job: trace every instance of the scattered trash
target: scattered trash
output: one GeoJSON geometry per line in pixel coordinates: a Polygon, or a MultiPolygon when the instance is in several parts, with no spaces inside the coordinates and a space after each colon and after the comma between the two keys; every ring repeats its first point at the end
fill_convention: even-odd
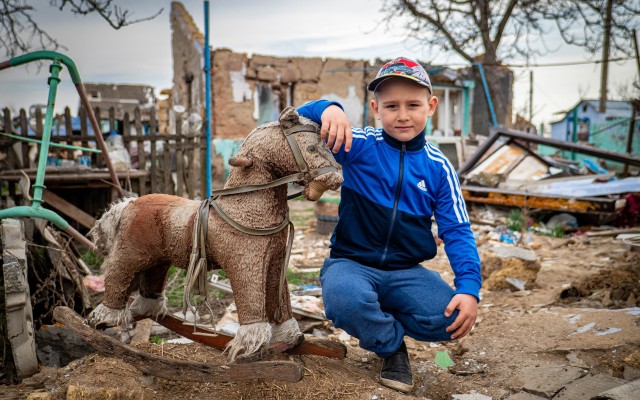
{"type": "Polygon", "coordinates": [[[510,277],[506,277],[504,281],[510,284],[520,291],[525,290],[525,282],[519,279],[510,277]]]}
{"type": "Polygon", "coordinates": [[[565,229],[570,228],[574,228],[578,227],[578,222],[576,217],[570,214],[566,213],[561,213],[553,216],[546,223],[547,227],[552,228],[559,226],[565,229]]]}
{"type": "Polygon", "coordinates": [[[485,372],[487,365],[479,362],[473,359],[469,359],[462,362],[460,362],[448,368],[451,373],[456,375],[465,376],[477,374],[485,372]]]}
{"type": "Polygon", "coordinates": [[[224,314],[217,322],[215,326],[215,330],[219,332],[234,335],[236,334],[240,326],[240,325],[237,313],[237,309],[235,303],[231,303],[226,309],[224,314]]]}
{"type": "Polygon", "coordinates": [[[471,393],[465,394],[453,394],[452,396],[454,400],[492,400],[492,397],[480,394],[474,391],[469,392],[471,393]]]}
{"type": "Polygon", "coordinates": [[[602,336],[615,333],[618,332],[619,332],[623,329],[617,328],[607,328],[609,329],[601,330],[597,331],[596,336],[602,336]]]}
{"type": "Polygon", "coordinates": [[[575,333],[573,334],[581,334],[586,332],[592,329],[596,324],[597,323],[592,322],[577,329],[575,333]]]}
{"type": "Polygon", "coordinates": [[[435,359],[434,361],[437,366],[443,369],[446,369],[454,365],[454,363],[450,357],[448,352],[446,351],[441,351],[436,354],[435,359]]]}

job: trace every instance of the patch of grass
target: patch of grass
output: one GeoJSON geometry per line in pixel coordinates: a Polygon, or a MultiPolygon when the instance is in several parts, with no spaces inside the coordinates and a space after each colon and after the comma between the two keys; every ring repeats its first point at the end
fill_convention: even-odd
{"type": "Polygon", "coordinates": [[[150,336],[149,341],[155,344],[161,344],[165,342],[165,340],[156,336],[150,336]]]}
{"type": "Polygon", "coordinates": [[[288,268],[287,273],[287,282],[291,284],[297,285],[312,284],[318,284],[319,276],[319,272],[295,272],[288,268]]]}
{"type": "Polygon", "coordinates": [[[184,286],[186,278],[186,270],[177,268],[171,265],[167,274],[167,285],[165,291],[165,295],[167,299],[167,305],[171,307],[181,307],[183,303],[184,290],[184,286]]]}
{"type": "Polygon", "coordinates": [[[507,226],[510,230],[518,232],[522,231],[525,226],[525,217],[523,212],[519,209],[512,209],[509,213],[507,217],[507,226]]]}
{"type": "Polygon", "coordinates": [[[565,233],[563,226],[559,225],[557,225],[552,228],[551,228],[549,236],[557,238],[562,238],[566,236],[565,233]]]}
{"type": "Polygon", "coordinates": [[[294,224],[295,226],[304,225],[309,225],[310,221],[315,218],[314,211],[314,207],[309,207],[302,210],[290,211],[290,219],[294,224]]]}
{"type": "Polygon", "coordinates": [[[88,250],[81,254],[81,258],[92,271],[99,271],[100,268],[104,261],[104,259],[90,250],[88,250]]]}

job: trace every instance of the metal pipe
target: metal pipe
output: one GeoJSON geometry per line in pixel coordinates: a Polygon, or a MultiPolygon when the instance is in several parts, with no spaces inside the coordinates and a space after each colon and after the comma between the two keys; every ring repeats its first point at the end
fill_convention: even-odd
{"type": "Polygon", "coordinates": [[[115,170],[108,155],[108,150],[104,141],[98,122],[92,109],[91,109],[89,101],[83,84],[81,82],[75,85],[83,106],[88,116],[94,132],[97,144],[100,148],[113,184],[120,197],[126,197],[121,186],[115,170]]]}
{"type": "Polygon", "coordinates": [[[205,31],[205,50],[204,52],[206,89],[205,104],[205,108],[206,112],[205,116],[206,122],[206,163],[206,192],[204,197],[210,197],[212,188],[212,180],[211,139],[211,75],[209,35],[209,1],[205,0],[204,3],[205,31]]]}
{"type": "MultiPolygon", "coordinates": [[[[100,149],[89,148],[85,147],[70,145],[63,144],[50,142],[49,145],[50,147],[65,148],[63,149],[78,150],[96,153],[103,153],[100,149]]],[[[14,139],[27,142],[33,143],[42,144],[42,140],[35,139],[27,137],[0,132],[0,136],[1,135],[14,139]]],[[[69,137],[70,140],[73,140],[73,137],[69,137]]]]}
{"type": "Polygon", "coordinates": [[[32,203],[32,208],[39,208],[43,202],[42,197],[42,193],[45,188],[44,182],[52,125],[53,115],[57,91],[57,87],[60,81],[59,74],[62,69],[60,62],[56,59],[50,67],[50,76],[48,80],[49,88],[49,92],[45,117],[42,144],[40,147],[39,159],[37,169],[36,180],[33,186],[34,193],[32,203]]]}
{"type": "Polygon", "coordinates": [[[490,113],[492,120],[491,127],[497,130],[498,126],[497,119],[494,108],[491,96],[486,79],[483,67],[481,63],[476,62],[473,64],[477,66],[480,73],[481,79],[485,93],[486,98],[490,113]]]}

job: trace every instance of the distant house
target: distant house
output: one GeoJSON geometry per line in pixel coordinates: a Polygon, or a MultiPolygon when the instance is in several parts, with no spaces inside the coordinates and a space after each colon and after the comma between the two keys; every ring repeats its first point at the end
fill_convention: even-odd
{"type": "MultiPolygon", "coordinates": [[[[155,110],[156,104],[153,87],[146,85],[85,83],[84,85],[91,108],[94,110],[99,106],[100,112],[101,125],[105,125],[106,120],[108,125],[109,114],[109,110],[113,108],[116,121],[123,121],[125,113],[129,113],[129,119],[133,121],[135,109],[139,108],[141,115],[141,120],[146,121],[150,120],[151,110],[155,110]]],[[[109,125],[102,127],[104,131],[109,130],[109,125]]],[[[121,129],[120,125],[115,129],[121,129]]]]}
{"type": "Polygon", "coordinates": [[[613,122],[621,122],[620,119],[628,119],[631,117],[632,109],[631,103],[626,101],[607,101],[606,106],[606,112],[600,114],[599,109],[600,101],[582,99],[575,106],[566,111],[562,111],[557,113],[563,115],[562,119],[551,124],[551,132],[552,138],[570,142],[589,142],[590,134],[595,133],[605,125],[609,125],[613,122]]]}
{"type": "MultiPolygon", "coordinates": [[[[552,138],[568,142],[586,144],[605,150],[609,150],[626,154],[629,137],[629,131],[632,112],[632,103],[625,101],[607,101],[605,113],[599,112],[600,101],[583,99],[570,109],[559,113],[563,115],[561,119],[551,124],[551,132],[552,138]]],[[[601,161],[595,157],[583,155],[568,151],[559,151],[554,148],[540,145],[538,149],[539,155],[556,155],[579,162],[587,158],[595,162],[601,161]]],[[[630,155],[640,155],[640,123],[636,123],[632,138],[630,155]]],[[[623,164],[608,162],[607,168],[611,170],[621,170],[623,164]]]]}

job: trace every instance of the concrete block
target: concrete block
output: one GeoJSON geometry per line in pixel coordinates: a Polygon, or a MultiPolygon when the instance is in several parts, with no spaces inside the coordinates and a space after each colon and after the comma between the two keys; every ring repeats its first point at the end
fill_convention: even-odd
{"type": "Polygon", "coordinates": [[[579,400],[588,399],[600,393],[627,383],[625,380],[602,374],[599,374],[594,376],[586,376],[575,381],[565,387],[553,400],[579,400]]]}
{"type": "Polygon", "coordinates": [[[552,397],[567,385],[585,375],[585,373],[583,369],[562,365],[550,365],[524,368],[522,372],[524,381],[523,390],[532,394],[548,398],[552,397]]]}
{"type": "Polygon", "coordinates": [[[14,219],[2,219],[0,227],[0,236],[2,236],[2,264],[4,280],[5,304],[7,331],[7,336],[10,342],[17,374],[21,378],[28,377],[38,372],[38,364],[36,354],[33,325],[33,317],[27,275],[27,268],[26,245],[22,221],[14,219]]]}

